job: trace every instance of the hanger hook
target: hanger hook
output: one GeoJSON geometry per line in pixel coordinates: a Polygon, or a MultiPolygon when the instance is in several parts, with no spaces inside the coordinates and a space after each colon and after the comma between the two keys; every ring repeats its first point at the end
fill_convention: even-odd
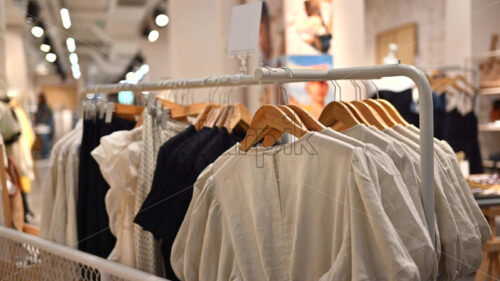
{"type": "Polygon", "coordinates": [[[374,82],[373,80],[369,80],[374,87],[376,92],[376,95],[377,99],[380,99],[379,92],[379,90],[377,86],[374,82]]]}
{"type": "Polygon", "coordinates": [[[354,81],[355,80],[350,80],[350,81],[354,88],[355,92],[355,100],[358,100],[357,87],[354,81]]]}
{"type": "Polygon", "coordinates": [[[331,83],[334,88],[333,102],[334,101],[336,101],[337,88],[334,82],[333,81],[333,80],[328,81],[331,83]]]}

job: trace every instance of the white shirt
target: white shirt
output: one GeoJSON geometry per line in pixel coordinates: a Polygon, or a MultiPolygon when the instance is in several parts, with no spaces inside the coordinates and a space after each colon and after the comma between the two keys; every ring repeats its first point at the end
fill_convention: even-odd
{"type": "MultiPolygon", "coordinates": [[[[390,174],[378,175],[385,170],[377,167],[382,164],[370,159],[363,150],[319,134],[309,133],[294,143],[272,148],[253,148],[247,153],[240,152],[238,143],[206,169],[195,184],[195,193],[182,226],[173,246],[171,261],[175,274],[183,280],[421,280],[416,266],[387,215],[382,203],[381,187],[371,179],[375,176],[391,178],[390,174]]],[[[383,186],[390,189],[395,186],[383,186]]]]}
{"type": "MultiPolygon", "coordinates": [[[[460,269],[460,276],[467,276],[474,273],[481,263],[482,253],[481,236],[479,228],[475,219],[472,215],[470,210],[465,200],[462,189],[457,182],[456,175],[447,164],[447,160],[440,147],[435,145],[435,160],[437,168],[441,171],[443,182],[447,196],[449,195],[450,200],[457,223],[460,227],[461,231],[460,235],[462,239],[463,254],[460,269]]],[[[418,152],[420,148],[419,144],[420,136],[412,131],[400,125],[397,125],[392,128],[417,145],[418,152]]]]}
{"type": "MultiPolygon", "coordinates": [[[[434,139],[435,147],[436,149],[440,149],[443,153],[447,155],[446,159],[451,166],[455,174],[454,179],[458,180],[457,186],[460,186],[463,192],[464,198],[470,210],[472,215],[476,221],[480,231],[481,235],[481,239],[483,246],[491,237],[491,230],[487,221],[474,198],[469,186],[466,181],[466,180],[461,172],[459,164],[457,159],[453,150],[447,142],[434,139]]],[[[416,127],[412,125],[406,127],[417,134],[420,134],[420,130],[416,127]]]]}
{"type": "MultiPolygon", "coordinates": [[[[76,188],[73,186],[71,187],[66,185],[66,179],[69,175],[66,173],[67,161],[70,149],[73,143],[81,143],[82,135],[83,131],[78,131],[65,142],[61,147],[58,155],[57,164],[58,168],[56,183],[56,194],[54,200],[54,204],[52,212],[51,227],[48,235],[48,239],[57,243],[69,246],[75,248],[79,245],[69,244],[66,240],[66,232],[69,212],[68,211],[68,206],[67,193],[69,188],[76,188]]],[[[74,208],[73,212],[77,212],[74,208]]]]}
{"type": "MultiPolygon", "coordinates": [[[[321,133],[345,142],[354,146],[363,148],[364,152],[379,163],[383,163],[385,165],[376,165],[377,168],[384,169],[387,174],[396,175],[390,179],[394,179],[394,182],[383,181],[381,177],[374,177],[374,180],[379,180],[378,184],[382,187],[381,190],[382,201],[387,214],[420,272],[420,277],[425,280],[429,279],[432,274],[434,280],[437,276],[438,264],[435,250],[431,243],[427,229],[421,200],[410,197],[409,189],[406,185],[394,163],[388,155],[372,144],[365,144],[351,137],[335,131],[330,128],[325,128],[321,133]],[[417,211],[414,200],[417,200],[419,212],[417,211]],[[393,186],[393,188],[384,188],[387,186],[393,186]],[[429,241],[429,244],[424,243],[429,241]]],[[[418,186],[415,178],[413,189],[415,196],[418,196],[418,186]]],[[[379,173],[384,174],[384,172],[379,173]]]]}
{"type": "MultiPolygon", "coordinates": [[[[450,185],[447,174],[443,169],[440,159],[435,154],[434,161],[435,168],[434,171],[435,191],[436,189],[435,198],[436,214],[439,218],[442,212],[446,213],[446,217],[451,216],[447,221],[439,220],[438,225],[440,228],[440,236],[449,236],[441,240],[442,244],[444,263],[445,264],[440,270],[441,277],[454,280],[461,276],[463,266],[469,264],[466,259],[467,253],[464,251],[471,250],[474,254],[474,250],[479,241],[474,228],[465,214],[457,196],[456,192],[450,185]],[[451,232],[443,230],[450,227],[451,220],[456,224],[456,232],[451,232]],[[456,238],[457,238],[455,249],[453,249],[451,244],[445,245],[445,241],[456,238]],[[454,255],[453,250],[456,250],[454,255]]],[[[382,131],[404,143],[414,154],[414,164],[420,172],[420,153],[419,145],[406,137],[392,128],[389,128],[382,131]]]]}
{"type": "Polygon", "coordinates": [[[52,223],[52,216],[56,194],[57,189],[58,187],[57,183],[58,171],[58,158],[60,150],[65,143],[73,136],[77,134],[82,131],[83,124],[80,120],[77,124],[75,128],[66,135],[61,138],[53,147],[50,158],[49,163],[50,168],[45,181],[43,185],[43,193],[42,210],[40,228],[40,237],[46,239],[50,240],[49,233],[51,231],[52,223]]]}
{"type": "Polygon", "coordinates": [[[110,230],[117,239],[115,246],[108,257],[109,260],[115,261],[135,268],[134,239],[133,224],[135,199],[142,142],[142,126],[130,131],[118,131],[101,138],[100,145],[93,150],[91,154],[98,164],[102,175],[110,187],[105,198],[106,209],[109,219],[110,230]]]}
{"type": "Polygon", "coordinates": [[[78,184],[80,153],[81,141],[75,141],[70,146],[67,158],[65,170],[66,176],[65,182],[66,190],[67,213],[66,222],[66,245],[74,248],[78,247],[77,217],[78,184]]]}

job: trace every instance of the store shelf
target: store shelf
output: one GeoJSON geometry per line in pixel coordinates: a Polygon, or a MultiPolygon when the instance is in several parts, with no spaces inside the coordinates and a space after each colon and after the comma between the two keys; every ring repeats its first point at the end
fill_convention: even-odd
{"type": "Polygon", "coordinates": [[[500,132],[500,126],[499,122],[496,122],[494,123],[479,124],[478,126],[478,130],[481,131],[485,132],[488,131],[492,131],[500,132]]]}
{"type": "Polygon", "coordinates": [[[484,95],[500,95],[500,87],[493,87],[491,88],[482,88],[479,90],[479,94],[484,95]]]}

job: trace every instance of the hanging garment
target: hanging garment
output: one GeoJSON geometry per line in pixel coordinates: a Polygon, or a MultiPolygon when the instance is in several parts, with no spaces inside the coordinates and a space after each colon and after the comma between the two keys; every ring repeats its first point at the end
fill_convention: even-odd
{"type": "Polygon", "coordinates": [[[152,232],[156,237],[162,239],[162,249],[165,265],[166,277],[172,280],[178,280],[170,265],[170,253],[173,242],[189,205],[192,195],[192,187],[198,176],[208,165],[214,161],[225,151],[237,142],[242,140],[243,136],[236,134],[229,134],[226,128],[204,128],[197,133],[192,126],[164,144],[159,152],[170,156],[170,157],[159,154],[157,158],[170,159],[164,162],[164,167],[157,166],[155,181],[158,185],[153,187],[135,220],[140,225],[145,229],[152,232]],[[168,175],[165,179],[164,175],[168,175]]]}
{"type": "Polygon", "coordinates": [[[469,162],[469,172],[472,174],[476,174],[483,173],[482,161],[481,156],[478,138],[478,122],[474,112],[470,112],[464,115],[461,114],[455,109],[446,114],[444,121],[444,127],[443,138],[453,149],[453,151],[457,152],[461,151],[465,152],[466,158],[469,162]]]}
{"type": "MultiPolygon", "coordinates": [[[[441,186],[441,180],[435,174],[435,197],[436,221],[439,237],[435,236],[439,239],[440,248],[436,247],[436,250],[441,251],[438,255],[440,256],[439,274],[449,276],[451,280],[456,279],[458,269],[457,260],[461,251],[459,244],[459,229],[455,220],[447,199],[441,186]]],[[[420,158],[417,153],[411,149],[406,147],[406,145],[396,138],[392,138],[386,135],[382,135],[378,129],[373,128],[362,125],[358,125],[341,132],[366,143],[371,143],[378,146],[383,143],[394,143],[398,147],[406,151],[406,155],[411,157],[415,170],[414,174],[417,175],[417,179],[419,184],[419,190],[422,190],[420,174],[420,158]]],[[[397,138],[398,133],[395,133],[397,138]]]]}
{"type": "MultiPolygon", "coordinates": [[[[462,236],[463,258],[460,272],[460,276],[467,276],[475,272],[481,263],[482,251],[481,253],[482,241],[481,232],[475,217],[474,217],[460,185],[457,181],[457,176],[450,166],[446,157],[439,146],[435,145],[435,163],[438,168],[442,170],[444,187],[447,188],[446,194],[451,196],[454,203],[449,204],[457,209],[454,212],[457,223],[463,230],[462,236]]],[[[394,129],[403,136],[412,141],[419,150],[419,136],[412,131],[400,125],[395,125],[394,129]]]]}
{"type": "Polygon", "coordinates": [[[99,165],[101,173],[110,187],[105,199],[107,212],[109,217],[110,230],[117,240],[116,244],[109,256],[108,259],[135,268],[133,220],[135,199],[141,154],[142,146],[142,126],[129,131],[118,131],[101,138],[101,144],[91,152],[92,156],[99,165]]]}
{"type": "MultiPolygon", "coordinates": [[[[50,233],[53,226],[52,216],[54,208],[54,204],[57,191],[58,188],[66,188],[63,186],[58,186],[58,178],[59,166],[58,164],[60,151],[66,142],[79,133],[81,133],[83,129],[83,122],[80,121],[72,131],[71,131],[54,144],[49,161],[49,167],[50,167],[42,187],[43,191],[42,208],[40,228],[40,237],[46,239],[51,240],[49,233],[50,233]]],[[[67,246],[76,247],[73,243],[67,246]]]]}
{"type": "Polygon", "coordinates": [[[120,130],[129,130],[133,128],[135,123],[121,118],[113,117],[111,123],[107,123],[103,120],[85,120],[80,153],[77,213],[77,218],[79,249],[86,252],[105,258],[109,255],[114,246],[116,240],[109,230],[109,221],[105,205],[105,195],[109,188],[100,171],[97,163],[91,156],[90,152],[99,145],[100,138],[120,130]]]}
{"type": "MultiPolygon", "coordinates": [[[[474,198],[469,186],[464,177],[460,169],[458,161],[453,150],[447,142],[434,139],[435,149],[445,165],[450,171],[450,179],[453,180],[453,186],[459,187],[458,191],[461,192],[461,198],[464,205],[468,208],[467,213],[471,218],[471,220],[475,221],[480,231],[481,239],[483,246],[491,237],[491,230],[485,217],[482,212],[478,207],[476,200],[474,198]]],[[[417,127],[410,125],[405,128],[414,133],[413,134],[413,139],[418,143],[420,131],[417,127]]]]}
{"type": "MultiPolygon", "coordinates": [[[[142,151],[139,171],[138,184],[135,199],[134,210],[133,214],[137,215],[140,211],[139,210],[151,189],[152,184],[155,171],[157,155],[161,145],[166,141],[186,128],[186,124],[170,119],[167,125],[167,130],[162,131],[160,125],[160,119],[150,114],[144,114],[144,120],[142,134],[142,151]]],[[[152,234],[144,230],[138,225],[134,225],[134,248],[136,268],[140,270],[160,276],[164,276],[164,268],[161,250],[161,245],[159,241],[155,240],[152,234]]]]}
{"type": "MultiPolygon", "coordinates": [[[[65,172],[69,164],[68,162],[70,150],[74,143],[80,143],[82,138],[82,132],[80,129],[76,134],[72,136],[62,145],[58,154],[57,162],[57,169],[56,190],[52,210],[52,216],[50,229],[48,235],[48,239],[57,243],[69,246],[70,247],[77,248],[77,238],[72,237],[71,241],[66,241],[67,236],[72,234],[67,233],[69,216],[73,216],[76,212],[75,206],[69,206],[75,202],[68,200],[70,189],[74,189],[75,185],[70,186],[66,185],[66,179],[72,175],[65,172]]],[[[68,179],[69,181],[74,182],[74,180],[68,179]]],[[[74,229],[70,229],[70,231],[74,231],[74,229]]]]}
{"type": "Polygon", "coordinates": [[[34,171],[33,169],[34,165],[32,156],[31,149],[35,141],[35,135],[31,126],[30,122],[23,109],[16,105],[13,109],[18,121],[20,126],[20,130],[21,134],[19,138],[19,141],[15,142],[9,146],[7,152],[16,162],[18,166],[21,177],[21,185],[24,192],[29,193],[31,190],[31,183],[34,179],[34,171]]]}
{"type": "MultiPolygon", "coordinates": [[[[459,253],[455,257],[457,265],[455,273],[449,272],[443,272],[443,275],[453,279],[453,276],[460,277],[466,276],[468,272],[472,271],[479,266],[481,259],[481,236],[479,228],[467,213],[460,197],[459,187],[453,185],[450,174],[444,165],[442,160],[436,152],[434,159],[435,166],[434,173],[434,179],[437,188],[443,193],[453,215],[454,220],[461,231],[457,232],[459,245],[459,253]]],[[[401,130],[397,125],[393,128],[385,129],[384,132],[406,144],[414,153],[416,162],[420,161],[419,153],[420,149],[418,143],[414,140],[409,139],[407,131],[401,130]]],[[[440,234],[445,234],[441,230],[440,234]]]]}
{"type": "MultiPolygon", "coordinates": [[[[363,149],[367,155],[369,155],[379,163],[385,163],[385,166],[376,166],[384,169],[389,173],[399,175],[402,181],[396,185],[398,188],[391,189],[389,195],[385,193],[389,189],[381,189],[382,202],[385,209],[395,209],[394,201],[411,206],[407,208],[400,208],[400,212],[387,212],[389,218],[399,235],[402,241],[419,270],[419,274],[424,280],[431,276],[433,281],[437,276],[438,264],[435,249],[422,247],[422,241],[426,241],[427,231],[419,232],[423,229],[427,229],[427,225],[422,204],[420,198],[416,178],[412,177],[413,183],[412,187],[407,186],[395,164],[389,156],[377,147],[371,144],[365,144],[355,139],[337,132],[330,128],[325,128],[321,133],[352,145],[363,149]],[[414,221],[407,221],[413,218],[418,218],[414,221]],[[412,214],[407,214],[404,212],[412,212],[412,214]],[[408,228],[409,225],[415,229],[408,228]],[[411,199],[411,203],[406,201],[411,199]]],[[[383,181],[379,181],[379,186],[385,186],[389,183],[383,181]]]]}
{"type": "MultiPolygon", "coordinates": [[[[206,169],[195,184],[193,198],[172,249],[171,262],[175,272],[181,280],[352,280],[374,279],[379,280],[420,280],[419,272],[386,213],[392,210],[384,210],[378,181],[371,181],[378,177],[387,184],[383,188],[393,188],[403,182],[399,176],[376,166],[380,164],[361,149],[320,134],[308,133],[294,143],[272,148],[252,147],[248,153],[240,152],[238,143],[206,169]]],[[[434,251],[431,239],[427,236],[422,246],[434,251]]],[[[397,205],[395,209],[408,207],[409,200],[403,204],[397,205]]],[[[411,212],[415,221],[420,220],[417,212],[411,212]]]]}

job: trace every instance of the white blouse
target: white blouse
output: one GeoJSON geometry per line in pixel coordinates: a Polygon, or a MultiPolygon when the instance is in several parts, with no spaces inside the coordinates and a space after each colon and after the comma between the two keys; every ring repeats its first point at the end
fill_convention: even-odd
{"type": "Polygon", "coordinates": [[[130,131],[118,131],[101,138],[100,145],[91,152],[92,156],[96,161],[104,178],[110,187],[105,198],[106,209],[109,219],[110,230],[117,239],[115,246],[107,259],[127,265],[131,267],[135,267],[134,243],[134,233],[133,229],[134,209],[142,142],[142,126],[130,131]]]}
{"type": "MultiPolygon", "coordinates": [[[[319,134],[309,133],[294,143],[272,148],[252,148],[248,153],[240,152],[238,143],[206,169],[199,177],[196,183],[193,198],[184,221],[173,245],[171,262],[176,275],[182,280],[420,280],[419,271],[387,214],[381,189],[391,189],[402,180],[395,175],[385,172],[383,167],[362,149],[319,134]],[[381,182],[394,184],[380,187],[381,182]]],[[[432,247],[429,237],[426,241],[421,241],[423,247],[432,247]]],[[[395,203],[395,210],[407,205],[395,203]]]]}

